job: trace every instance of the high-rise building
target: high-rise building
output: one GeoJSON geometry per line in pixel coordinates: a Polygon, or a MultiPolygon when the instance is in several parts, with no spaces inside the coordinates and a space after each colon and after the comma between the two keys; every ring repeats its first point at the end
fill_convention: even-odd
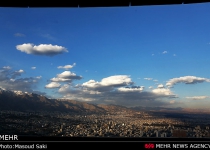
{"type": "Polygon", "coordinates": [[[155,131],[156,133],[156,137],[160,137],[160,132],[159,131],[155,131]]]}

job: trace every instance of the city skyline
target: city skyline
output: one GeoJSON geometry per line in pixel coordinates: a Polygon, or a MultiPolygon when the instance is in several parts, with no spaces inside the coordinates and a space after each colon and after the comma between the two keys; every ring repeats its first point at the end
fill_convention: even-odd
{"type": "Polygon", "coordinates": [[[0,8],[0,21],[3,22],[0,26],[1,35],[0,78],[0,87],[9,90],[18,90],[37,93],[52,98],[64,98],[81,101],[97,103],[114,104],[128,106],[156,106],[207,109],[210,102],[210,97],[209,93],[210,85],[210,76],[208,70],[210,41],[209,37],[210,29],[209,30],[210,21],[207,17],[209,13],[210,3],[203,3],[201,4],[175,5],[145,6],[129,7],[97,8],[0,8]]]}

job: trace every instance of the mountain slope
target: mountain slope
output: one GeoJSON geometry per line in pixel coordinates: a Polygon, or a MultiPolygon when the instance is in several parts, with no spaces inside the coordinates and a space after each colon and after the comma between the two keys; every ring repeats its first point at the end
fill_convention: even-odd
{"type": "Polygon", "coordinates": [[[84,102],[80,102],[72,100],[66,100],[48,99],[47,97],[32,93],[24,93],[20,91],[9,91],[0,89],[0,110],[5,110],[24,111],[55,111],[82,112],[87,112],[89,113],[93,112],[98,113],[100,112],[105,114],[106,110],[97,106],[98,105],[89,104],[84,102]]]}

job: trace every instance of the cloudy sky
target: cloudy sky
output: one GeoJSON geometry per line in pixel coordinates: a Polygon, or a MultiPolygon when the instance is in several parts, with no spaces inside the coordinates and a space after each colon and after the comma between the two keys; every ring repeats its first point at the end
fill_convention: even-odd
{"type": "Polygon", "coordinates": [[[208,109],[210,105],[210,58],[210,3],[202,3],[202,4],[150,6],[101,8],[0,8],[0,88],[11,90],[18,90],[32,92],[44,95],[50,98],[64,98],[95,103],[112,104],[117,104],[127,106],[157,106],[170,107],[199,108],[208,109]]]}

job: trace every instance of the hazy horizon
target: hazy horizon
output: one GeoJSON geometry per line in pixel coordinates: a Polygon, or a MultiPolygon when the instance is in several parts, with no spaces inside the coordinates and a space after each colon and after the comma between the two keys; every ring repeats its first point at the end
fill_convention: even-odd
{"type": "Polygon", "coordinates": [[[1,51],[0,60],[0,88],[11,90],[18,90],[37,93],[53,98],[64,98],[81,101],[97,103],[112,104],[127,106],[151,106],[177,108],[175,107],[202,109],[209,109],[210,99],[209,91],[210,87],[210,77],[208,63],[210,64],[209,53],[210,55],[210,19],[207,18],[210,13],[210,3],[197,4],[163,5],[151,6],[92,8],[0,8],[0,21],[1,43],[0,47],[1,51]]]}

